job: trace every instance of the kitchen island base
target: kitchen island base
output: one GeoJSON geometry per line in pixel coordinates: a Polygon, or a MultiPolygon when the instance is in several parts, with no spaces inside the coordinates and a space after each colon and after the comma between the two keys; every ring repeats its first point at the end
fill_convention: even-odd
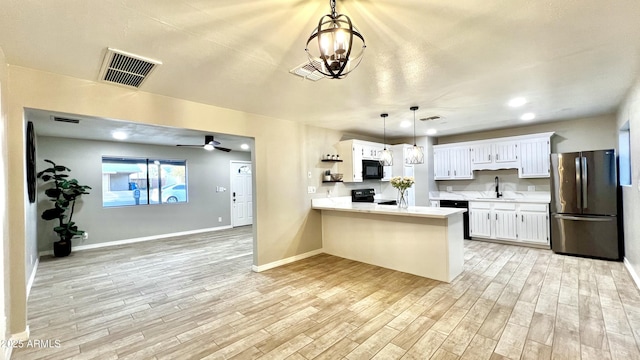
{"type": "Polygon", "coordinates": [[[323,250],[325,253],[361,262],[446,282],[450,282],[462,272],[464,260],[463,227],[462,213],[451,214],[445,217],[424,217],[327,210],[322,209],[323,250]]]}

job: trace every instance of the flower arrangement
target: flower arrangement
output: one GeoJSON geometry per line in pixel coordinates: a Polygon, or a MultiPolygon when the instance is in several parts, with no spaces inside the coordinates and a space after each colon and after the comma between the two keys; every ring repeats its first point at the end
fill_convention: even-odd
{"type": "Polygon", "coordinates": [[[396,176],[391,179],[390,182],[393,187],[403,192],[407,189],[411,187],[415,182],[414,177],[406,176],[404,177],[400,176],[396,176]]]}

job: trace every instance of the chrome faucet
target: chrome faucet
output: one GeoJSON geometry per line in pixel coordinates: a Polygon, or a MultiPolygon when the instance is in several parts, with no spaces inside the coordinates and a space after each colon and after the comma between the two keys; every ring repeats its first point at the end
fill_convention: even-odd
{"type": "Polygon", "coordinates": [[[500,198],[502,195],[503,194],[499,192],[499,179],[497,175],[495,178],[495,186],[496,198],[500,198]]]}

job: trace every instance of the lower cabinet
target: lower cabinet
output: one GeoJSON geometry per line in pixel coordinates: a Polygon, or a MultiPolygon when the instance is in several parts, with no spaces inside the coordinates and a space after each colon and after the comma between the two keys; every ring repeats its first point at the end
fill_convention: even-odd
{"type": "Polygon", "coordinates": [[[514,203],[516,202],[499,202],[469,202],[470,235],[473,237],[500,240],[513,241],[537,244],[542,245],[549,245],[549,233],[548,204],[514,203]]]}

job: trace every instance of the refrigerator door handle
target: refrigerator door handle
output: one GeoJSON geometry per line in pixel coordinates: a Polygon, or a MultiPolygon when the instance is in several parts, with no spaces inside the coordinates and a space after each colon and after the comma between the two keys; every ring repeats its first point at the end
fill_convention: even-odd
{"type": "Polygon", "coordinates": [[[575,174],[576,180],[575,178],[576,183],[575,186],[576,190],[576,194],[577,208],[581,209],[583,208],[582,203],[582,195],[581,197],[582,188],[581,183],[582,185],[581,178],[581,156],[579,156],[575,158],[575,174]]]}
{"type": "Polygon", "coordinates": [[[565,215],[556,214],[555,213],[554,218],[565,220],[587,221],[592,222],[608,222],[612,221],[616,218],[614,217],[584,217],[565,215]]]}
{"type": "Polygon", "coordinates": [[[582,195],[583,200],[582,201],[583,205],[582,207],[586,209],[587,207],[588,209],[588,200],[587,195],[588,197],[587,191],[588,179],[587,162],[587,158],[585,157],[581,157],[582,161],[581,167],[582,169],[581,179],[582,195]]]}

